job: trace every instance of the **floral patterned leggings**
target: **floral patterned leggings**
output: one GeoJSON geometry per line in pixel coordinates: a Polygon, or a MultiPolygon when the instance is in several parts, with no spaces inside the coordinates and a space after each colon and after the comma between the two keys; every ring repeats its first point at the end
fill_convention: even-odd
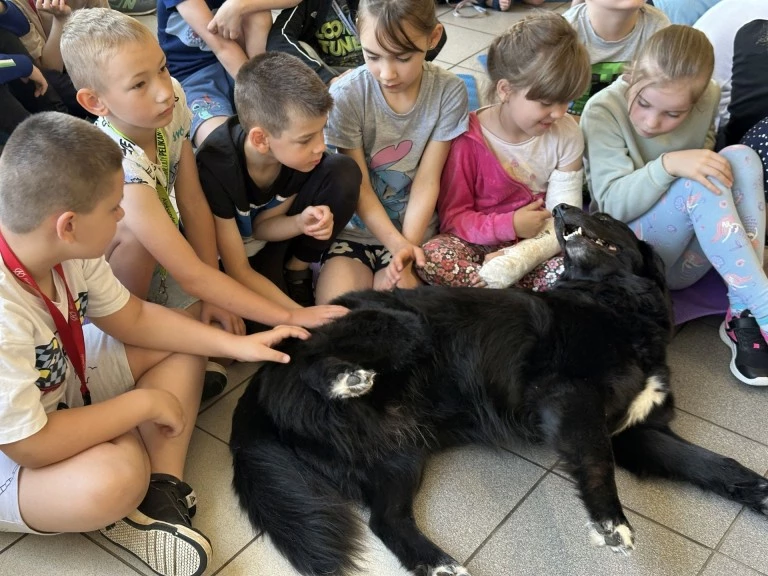
{"type": "MultiPolygon", "coordinates": [[[[486,255],[514,244],[515,242],[487,246],[470,243],[452,234],[439,234],[422,245],[427,261],[426,267],[417,269],[418,276],[427,284],[458,287],[471,287],[481,280],[478,272],[484,261],[486,255]]],[[[563,260],[560,255],[546,261],[539,265],[522,279],[516,286],[537,291],[548,291],[563,272],[563,260]]]]}

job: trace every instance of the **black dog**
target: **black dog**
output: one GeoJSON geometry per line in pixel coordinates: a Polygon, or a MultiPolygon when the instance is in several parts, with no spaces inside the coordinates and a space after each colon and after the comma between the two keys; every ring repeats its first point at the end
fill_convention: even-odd
{"type": "Polygon", "coordinates": [[[592,522],[592,542],[625,552],[634,548],[634,533],[622,510],[614,479],[614,461],[634,473],[685,480],[768,515],[768,481],[734,461],[687,442],[669,429],[673,408],[666,354],[671,329],[670,312],[662,265],[648,244],[638,240],[627,226],[602,213],[592,216],[562,205],[554,210],[557,234],[565,255],[565,274],[551,292],[539,294],[516,290],[426,288],[388,293],[370,291],[348,294],[337,301],[353,311],[319,330],[308,341],[292,341],[283,348],[293,356],[290,365],[266,365],[254,377],[235,410],[230,446],[234,461],[234,488],[255,529],[263,529],[298,571],[308,575],[343,574],[355,565],[361,524],[347,503],[359,501],[371,509],[370,528],[410,571],[429,576],[466,575],[467,571],[420,532],[412,517],[412,503],[427,455],[448,446],[469,443],[499,445],[512,433],[551,444],[571,469],[592,522]]]}

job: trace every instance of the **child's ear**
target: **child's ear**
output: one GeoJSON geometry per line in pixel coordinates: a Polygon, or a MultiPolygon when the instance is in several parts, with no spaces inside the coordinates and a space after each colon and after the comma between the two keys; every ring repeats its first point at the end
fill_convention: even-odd
{"type": "Polygon", "coordinates": [[[76,98],[77,102],[87,111],[91,114],[97,116],[104,116],[109,113],[109,109],[99,96],[94,90],[87,88],[83,88],[77,91],[76,98]]]}
{"type": "Polygon", "coordinates": [[[269,133],[261,127],[256,126],[252,128],[248,133],[248,141],[252,147],[256,149],[259,153],[264,154],[268,153],[270,149],[269,138],[269,133]]]}
{"type": "Polygon", "coordinates": [[[428,50],[431,50],[435,48],[439,42],[441,37],[443,33],[443,25],[439,23],[437,25],[430,35],[429,40],[428,46],[428,50]]]}
{"type": "Polygon", "coordinates": [[[500,102],[504,103],[508,100],[511,95],[513,91],[512,87],[506,79],[502,79],[497,82],[496,86],[496,90],[498,98],[500,102]]]}
{"type": "Polygon", "coordinates": [[[55,220],[56,229],[56,233],[59,239],[69,244],[73,243],[75,240],[75,227],[76,213],[71,211],[61,213],[55,220]]]}

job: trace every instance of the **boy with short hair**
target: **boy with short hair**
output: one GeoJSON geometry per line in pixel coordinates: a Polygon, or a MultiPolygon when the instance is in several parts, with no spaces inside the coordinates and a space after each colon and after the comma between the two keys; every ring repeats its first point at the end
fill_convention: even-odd
{"type": "Polygon", "coordinates": [[[669,25],[669,20],[665,14],[653,6],[646,5],[645,0],[587,0],[582,4],[572,6],[563,15],[575,29],[588,50],[592,67],[592,82],[586,93],[570,105],[568,112],[573,115],[580,116],[586,103],[590,97],[614,82],[623,71],[625,66],[633,61],[638,51],[655,32],[669,25]]]}
{"type": "MultiPolygon", "coordinates": [[[[191,144],[188,139],[190,120],[183,89],[168,73],[165,57],[151,31],[133,18],[110,9],[88,9],[72,14],[62,34],[62,52],[78,91],[78,101],[97,117],[97,126],[119,144],[123,153],[125,177],[123,206],[126,213],[107,252],[107,259],[119,280],[138,297],[171,307],[186,309],[206,322],[215,321],[232,333],[244,332],[241,316],[266,325],[290,324],[314,327],[347,311],[338,306],[305,308],[286,298],[270,283],[243,285],[219,271],[212,215],[201,190],[191,144]]],[[[212,363],[206,398],[223,389],[226,378],[214,378],[224,369],[212,363]]]]}
{"type": "Polygon", "coordinates": [[[9,139],[0,160],[0,477],[4,482],[0,497],[0,530],[43,534],[99,530],[109,539],[135,555],[162,576],[200,576],[212,556],[210,540],[191,526],[195,497],[191,487],[183,481],[184,464],[199,405],[204,361],[200,356],[217,355],[248,361],[263,360],[288,362],[286,355],[268,348],[286,337],[307,338],[306,330],[290,326],[247,337],[232,335],[133,296],[116,280],[103,256],[122,216],[122,158],[119,147],[93,125],[62,113],[44,112],[23,121],[9,139]]]}
{"type": "Polygon", "coordinates": [[[348,156],[326,153],[323,131],[333,100],[322,80],[305,64],[295,57],[281,52],[268,52],[252,59],[239,70],[235,86],[235,104],[238,114],[214,131],[197,152],[197,162],[202,186],[212,210],[221,259],[227,273],[243,285],[255,288],[266,278],[297,301],[313,304],[311,263],[317,262],[356,210],[362,176],[357,164],[348,156]]]}

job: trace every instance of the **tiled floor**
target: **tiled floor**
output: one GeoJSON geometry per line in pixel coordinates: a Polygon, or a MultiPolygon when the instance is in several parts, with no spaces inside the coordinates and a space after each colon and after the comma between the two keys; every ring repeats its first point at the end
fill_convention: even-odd
{"type": "MultiPolygon", "coordinates": [[[[768,573],[768,519],[729,502],[687,486],[661,481],[640,481],[621,471],[618,475],[619,490],[629,518],[637,530],[638,548],[630,558],[590,547],[585,526],[587,517],[568,475],[559,470],[554,453],[520,444],[496,451],[472,447],[448,451],[432,459],[416,504],[416,518],[423,531],[444,549],[466,564],[473,576],[620,576],[754,576],[768,573]]],[[[671,344],[670,358],[679,411],[674,429],[689,439],[737,459],[763,475],[768,469],[768,390],[752,389],[738,383],[727,370],[728,352],[717,336],[717,319],[710,318],[686,325],[671,344]]],[[[254,365],[235,365],[230,371],[230,386],[222,396],[201,409],[188,460],[187,479],[201,496],[195,524],[213,541],[214,555],[208,574],[226,576],[297,576],[266,539],[253,532],[239,510],[230,487],[231,463],[227,445],[232,411],[254,369],[254,365]]],[[[0,575],[151,575],[150,571],[96,533],[50,537],[24,536],[0,533],[0,575]]],[[[493,37],[526,10],[520,7],[510,14],[494,13],[484,18],[464,19],[454,17],[446,7],[438,9],[448,31],[449,43],[440,56],[442,65],[456,71],[482,75],[475,56],[483,52],[493,37]]],[[[365,576],[406,576],[406,572],[372,535],[365,576]]],[[[567,5],[549,2],[546,7],[562,12],[567,5]]]]}

